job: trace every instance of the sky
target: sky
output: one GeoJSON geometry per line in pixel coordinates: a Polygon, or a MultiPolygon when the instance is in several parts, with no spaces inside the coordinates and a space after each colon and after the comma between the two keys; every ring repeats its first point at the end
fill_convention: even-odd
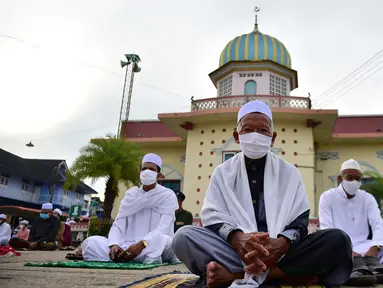
{"type": "MultiPolygon", "coordinates": [[[[317,107],[339,109],[339,115],[382,114],[383,76],[383,53],[369,62],[359,73],[347,79],[334,89],[330,89],[383,49],[383,36],[381,38],[383,1],[377,0],[329,0],[315,1],[293,0],[205,0],[183,1],[176,0],[146,1],[115,0],[111,1],[91,0],[74,1],[26,0],[11,1],[0,0],[0,148],[26,158],[63,159],[70,165],[79,154],[80,148],[88,143],[91,138],[104,136],[109,133],[116,134],[124,79],[124,70],[119,66],[126,53],[134,53],[140,55],[142,71],[136,75],[131,106],[130,120],[156,119],[158,113],[189,111],[191,95],[197,99],[216,97],[216,90],[207,74],[217,69],[220,54],[225,45],[236,36],[252,31],[254,23],[254,6],[261,8],[258,18],[260,32],[273,36],[284,43],[292,58],[292,68],[298,72],[299,87],[291,92],[291,96],[306,96],[310,93],[317,107]],[[30,149],[24,145],[32,140],[36,147],[30,149]]],[[[92,186],[103,195],[104,181],[98,181],[92,186]]]]}

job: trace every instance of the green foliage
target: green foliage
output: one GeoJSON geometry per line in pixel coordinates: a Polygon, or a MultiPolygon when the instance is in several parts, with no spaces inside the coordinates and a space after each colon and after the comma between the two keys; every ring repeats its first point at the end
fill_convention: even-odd
{"type": "Polygon", "coordinates": [[[108,221],[103,221],[97,218],[97,216],[92,216],[89,223],[88,233],[88,237],[97,235],[107,237],[111,227],[113,220],[111,219],[108,221]]]}
{"type": "Polygon", "coordinates": [[[139,171],[141,160],[143,155],[136,144],[128,142],[125,140],[108,135],[105,139],[92,139],[91,142],[80,150],[80,155],[74,162],[67,176],[67,181],[63,187],[76,187],[80,180],[91,179],[92,183],[101,178],[106,179],[107,183],[105,191],[104,211],[107,218],[110,218],[110,214],[112,210],[115,198],[118,196],[118,181],[124,182],[127,186],[131,183],[136,184],[139,179],[139,171]]]}
{"type": "Polygon", "coordinates": [[[373,179],[373,182],[372,182],[362,185],[360,189],[364,190],[370,193],[376,198],[379,205],[380,207],[380,201],[377,200],[383,199],[383,176],[377,173],[373,172],[369,172],[364,175],[373,179]]]}

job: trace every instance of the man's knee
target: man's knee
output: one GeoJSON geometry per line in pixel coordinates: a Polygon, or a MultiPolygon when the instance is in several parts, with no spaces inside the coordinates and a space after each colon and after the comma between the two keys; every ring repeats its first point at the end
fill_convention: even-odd
{"type": "Polygon", "coordinates": [[[178,229],[173,238],[172,243],[173,250],[177,255],[178,251],[180,251],[184,249],[185,249],[185,243],[189,241],[190,237],[190,236],[193,232],[191,231],[195,230],[195,226],[190,225],[188,226],[184,226],[179,229],[178,229]]]}
{"type": "Polygon", "coordinates": [[[352,255],[352,243],[350,237],[343,231],[339,229],[326,229],[319,232],[322,234],[323,245],[327,245],[328,248],[329,246],[329,250],[336,251],[343,254],[348,256],[352,255]]]}

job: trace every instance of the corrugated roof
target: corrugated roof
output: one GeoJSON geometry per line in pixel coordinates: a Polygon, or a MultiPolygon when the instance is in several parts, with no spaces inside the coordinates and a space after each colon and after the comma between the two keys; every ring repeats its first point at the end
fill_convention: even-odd
{"type": "MultiPolygon", "coordinates": [[[[49,182],[53,183],[53,171],[55,167],[59,166],[62,161],[66,168],[66,161],[57,159],[25,159],[11,153],[0,148],[0,173],[19,176],[22,178],[30,180],[39,181],[44,183],[49,182]]],[[[89,194],[98,194],[95,190],[90,187],[82,182],[78,185],[77,189],[84,193],[89,194]]],[[[66,179],[64,174],[57,173],[56,182],[59,183],[65,182],[66,179]]],[[[62,172],[65,174],[65,171],[62,172]]]]}

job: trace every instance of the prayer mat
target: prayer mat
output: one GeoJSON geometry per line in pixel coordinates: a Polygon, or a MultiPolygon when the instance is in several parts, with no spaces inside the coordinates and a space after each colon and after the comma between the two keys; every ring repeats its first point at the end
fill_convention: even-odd
{"type": "MultiPolygon", "coordinates": [[[[130,283],[126,285],[118,287],[121,288],[173,288],[180,288],[195,287],[202,288],[206,285],[193,285],[199,277],[195,275],[190,273],[174,272],[171,273],[165,273],[145,278],[145,279],[130,283]]],[[[260,287],[267,288],[307,288],[305,287],[314,288],[324,288],[325,286],[314,285],[310,286],[298,286],[280,285],[276,286],[270,285],[265,284],[260,287]]]]}
{"type": "MultiPolygon", "coordinates": [[[[175,272],[170,273],[165,273],[145,278],[145,279],[141,280],[119,287],[120,288],[130,287],[133,288],[168,288],[183,287],[182,283],[183,284],[188,284],[188,282],[195,282],[199,277],[195,275],[190,273],[175,272]]],[[[186,287],[188,286],[183,286],[186,287]]]]}
{"type": "Polygon", "coordinates": [[[133,263],[125,263],[103,262],[94,262],[88,261],[90,262],[80,261],[59,261],[57,262],[28,262],[23,266],[36,267],[48,267],[71,268],[77,268],[100,269],[115,269],[138,270],[144,270],[151,269],[162,266],[172,265],[171,263],[155,264],[133,263]]]}

